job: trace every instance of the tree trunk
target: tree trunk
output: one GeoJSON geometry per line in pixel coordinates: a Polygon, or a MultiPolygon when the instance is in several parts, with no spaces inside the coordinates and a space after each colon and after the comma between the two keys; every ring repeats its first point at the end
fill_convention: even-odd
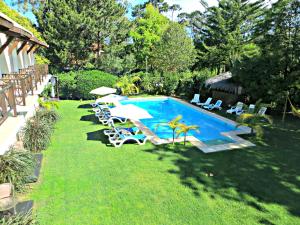
{"type": "Polygon", "coordinates": [[[173,144],[174,146],[175,138],[175,129],[173,129],[173,144]]]}

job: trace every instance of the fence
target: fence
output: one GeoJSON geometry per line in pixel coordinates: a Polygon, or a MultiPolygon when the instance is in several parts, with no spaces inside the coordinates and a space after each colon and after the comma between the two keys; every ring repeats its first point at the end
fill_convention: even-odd
{"type": "Polygon", "coordinates": [[[6,120],[11,110],[13,112],[13,116],[17,116],[16,104],[15,100],[14,91],[14,85],[10,83],[10,84],[0,85],[0,125],[6,120]]]}

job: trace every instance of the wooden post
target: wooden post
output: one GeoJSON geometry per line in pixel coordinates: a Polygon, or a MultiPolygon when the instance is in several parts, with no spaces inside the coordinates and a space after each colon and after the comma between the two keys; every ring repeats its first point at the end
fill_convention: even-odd
{"type": "Polygon", "coordinates": [[[17,51],[17,55],[18,54],[24,49],[27,44],[27,41],[24,41],[20,47],[17,51]]]}
{"type": "Polygon", "coordinates": [[[285,121],[286,113],[287,109],[288,97],[289,93],[287,90],[286,94],[286,98],[285,102],[284,111],[282,119],[283,124],[285,121]]]}
{"type": "Polygon", "coordinates": [[[8,47],[10,43],[14,40],[14,37],[9,37],[6,41],[0,48],[0,55],[6,48],[7,47],[8,47]]]}
{"type": "Polygon", "coordinates": [[[15,90],[14,84],[12,84],[9,90],[8,95],[9,102],[10,106],[13,110],[13,114],[15,118],[17,115],[16,102],[14,92],[14,88],[15,90]]]}
{"type": "Polygon", "coordinates": [[[23,104],[25,107],[26,103],[26,89],[25,84],[26,86],[25,81],[25,79],[23,78],[20,79],[21,89],[22,94],[21,98],[22,97],[23,104]]]}

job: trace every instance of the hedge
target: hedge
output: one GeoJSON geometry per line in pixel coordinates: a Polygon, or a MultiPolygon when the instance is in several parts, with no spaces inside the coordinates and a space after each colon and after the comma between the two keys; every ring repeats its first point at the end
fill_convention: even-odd
{"type": "Polygon", "coordinates": [[[117,76],[102,71],[96,70],[91,70],[87,71],[81,71],[73,72],[58,74],[59,82],[59,87],[60,97],[63,99],[81,99],[85,100],[94,98],[94,96],[88,93],[92,90],[102,86],[113,87],[118,79],[117,76]]]}

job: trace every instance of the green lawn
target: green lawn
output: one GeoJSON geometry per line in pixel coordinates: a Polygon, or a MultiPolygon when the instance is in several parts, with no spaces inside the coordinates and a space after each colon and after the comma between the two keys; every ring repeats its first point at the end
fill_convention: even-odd
{"type": "Polygon", "coordinates": [[[129,144],[117,149],[107,145],[107,141],[101,131],[105,128],[96,122],[90,108],[82,102],[76,101],[62,101],[59,110],[61,119],[58,123],[52,139],[52,143],[48,150],[44,152],[44,159],[40,182],[34,186],[30,196],[35,202],[37,217],[41,224],[75,225],[91,224],[138,225],[147,224],[151,225],[218,224],[300,224],[300,122],[296,118],[286,126],[276,126],[265,130],[265,146],[261,145],[254,148],[210,154],[205,154],[192,146],[184,147],[178,144],[174,149],[171,145],[155,146],[149,143],[144,146],[140,146],[129,144]],[[206,176],[210,173],[214,176],[206,176]]]}

